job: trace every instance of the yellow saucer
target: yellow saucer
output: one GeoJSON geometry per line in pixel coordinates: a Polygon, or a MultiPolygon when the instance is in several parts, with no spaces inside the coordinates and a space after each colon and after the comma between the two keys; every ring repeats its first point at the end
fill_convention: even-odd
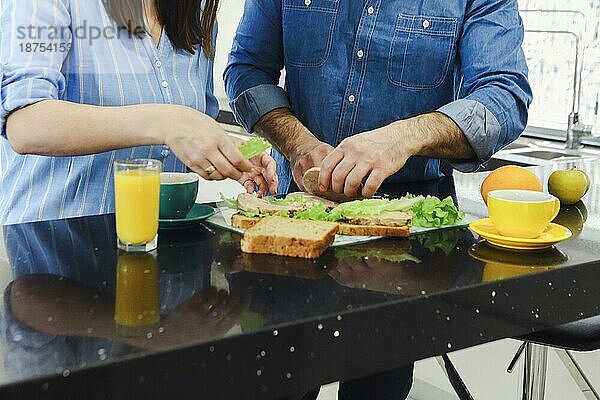
{"type": "Polygon", "coordinates": [[[473,222],[469,225],[470,229],[486,240],[491,244],[500,247],[519,250],[537,250],[547,248],[557,243],[570,238],[573,235],[569,229],[557,224],[551,223],[539,237],[534,239],[516,238],[501,235],[493,225],[490,218],[484,218],[473,222]]]}

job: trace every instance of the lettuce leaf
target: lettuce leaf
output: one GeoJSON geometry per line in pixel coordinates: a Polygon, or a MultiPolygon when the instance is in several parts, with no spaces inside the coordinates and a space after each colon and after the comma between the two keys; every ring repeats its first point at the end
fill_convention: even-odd
{"type": "Polygon", "coordinates": [[[247,217],[254,218],[263,218],[267,216],[266,214],[263,214],[259,212],[246,211],[242,210],[238,210],[239,214],[247,217]]]}
{"type": "Polygon", "coordinates": [[[348,218],[377,216],[385,212],[402,211],[410,210],[414,206],[419,203],[424,199],[422,196],[414,196],[408,195],[401,198],[392,200],[384,199],[371,199],[359,200],[343,203],[334,208],[329,214],[330,220],[336,221],[340,220],[344,220],[348,218]]]}
{"type": "Polygon", "coordinates": [[[424,199],[424,197],[407,195],[399,199],[387,200],[389,199],[373,199],[357,200],[340,204],[328,212],[326,206],[322,204],[317,204],[306,210],[295,215],[295,218],[328,221],[342,221],[348,218],[376,216],[384,212],[399,211],[407,211],[424,199]]]}
{"type": "Polygon", "coordinates": [[[220,197],[227,207],[234,209],[238,209],[238,205],[237,200],[236,198],[228,198],[222,193],[220,193],[220,197]]]}
{"type": "Polygon", "coordinates": [[[441,200],[436,197],[428,196],[427,198],[411,207],[411,211],[413,214],[412,225],[415,226],[428,228],[446,226],[455,224],[463,219],[465,214],[458,211],[451,197],[448,197],[443,200],[441,200]]]}
{"type": "Polygon", "coordinates": [[[300,203],[301,204],[311,204],[315,203],[315,200],[310,199],[300,195],[295,195],[297,196],[292,196],[288,198],[272,198],[268,199],[271,204],[280,205],[287,205],[296,203],[296,204],[300,203]]]}
{"type": "Polygon", "coordinates": [[[448,256],[455,249],[460,237],[460,231],[455,229],[447,229],[449,230],[437,231],[421,235],[417,235],[418,242],[426,248],[430,252],[434,252],[440,250],[448,256]]]}
{"type": "Polygon", "coordinates": [[[241,153],[245,158],[250,159],[255,157],[259,155],[268,149],[272,147],[268,141],[261,137],[255,137],[240,145],[239,149],[241,153]]]}
{"type": "Polygon", "coordinates": [[[403,253],[398,253],[394,254],[386,253],[376,250],[368,251],[354,250],[351,248],[340,248],[335,250],[335,257],[339,260],[350,257],[358,259],[371,258],[375,259],[378,261],[386,261],[395,263],[399,263],[405,261],[410,261],[416,263],[421,263],[421,260],[407,252],[403,253]]]}
{"type": "Polygon", "coordinates": [[[300,219],[322,221],[331,221],[329,213],[326,206],[322,203],[319,203],[303,211],[299,212],[294,215],[294,218],[300,219]]]}
{"type": "Polygon", "coordinates": [[[241,315],[239,321],[240,326],[243,332],[253,332],[263,327],[266,323],[266,318],[261,314],[252,311],[246,310],[241,315]]]}

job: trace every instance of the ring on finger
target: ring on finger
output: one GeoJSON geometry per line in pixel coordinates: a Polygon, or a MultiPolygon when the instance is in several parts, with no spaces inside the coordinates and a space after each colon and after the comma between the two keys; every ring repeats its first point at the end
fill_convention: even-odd
{"type": "Polygon", "coordinates": [[[205,167],[205,171],[209,176],[213,174],[216,170],[215,166],[211,164],[206,169],[205,167]]]}

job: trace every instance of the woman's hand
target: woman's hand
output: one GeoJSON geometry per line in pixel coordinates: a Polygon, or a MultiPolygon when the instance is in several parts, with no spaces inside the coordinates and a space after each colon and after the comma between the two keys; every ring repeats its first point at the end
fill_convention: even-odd
{"type": "Polygon", "coordinates": [[[176,154],[178,158],[192,170],[207,180],[222,180],[228,178],[240,181],[244,173],[252,173],[254,167],[251,162],[243,157],[235,143],[225,132],[216,121],[208,116],[193,109],[181,106],[170,110],[169,115],[163,116],[158,125],[164,136],[164,142],[176,154]]]}
{"type": "Polygon", "coordinates": [[[254,166],[253,170],[248,173],[244,173],[239,181],[246,189],[248,193],[253,193],[256,191],[259,197],[264,196],[268,192],[276,195],[278,186],[278,177],[276,171],[276,161],[267,153],[265,152],[260,155],[250,160],[254,166]]]}

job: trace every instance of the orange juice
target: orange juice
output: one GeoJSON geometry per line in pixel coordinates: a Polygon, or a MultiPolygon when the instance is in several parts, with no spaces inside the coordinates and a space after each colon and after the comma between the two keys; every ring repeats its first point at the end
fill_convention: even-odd
{"type": "Polygon", "coordinates": [[[158,229],[159,196],[160,190],[160,175],[158,171],[142,170],[123,170],[115,172],[115,195],[116,225],[117,235],[121,242],[135,245],[148,243],[153,240],[157,233],[158,229]]]}
{"type": "Polygon", "coordinates": [[[160,318],[159,307],[159,296],[158,269],[155,256],[148,254],[125,253],[119,255],[117,266],[117,277],[115,311],[115,320],[118,325],[129,327],[137,327],[151,325],[159,322],[160,318]]]}

